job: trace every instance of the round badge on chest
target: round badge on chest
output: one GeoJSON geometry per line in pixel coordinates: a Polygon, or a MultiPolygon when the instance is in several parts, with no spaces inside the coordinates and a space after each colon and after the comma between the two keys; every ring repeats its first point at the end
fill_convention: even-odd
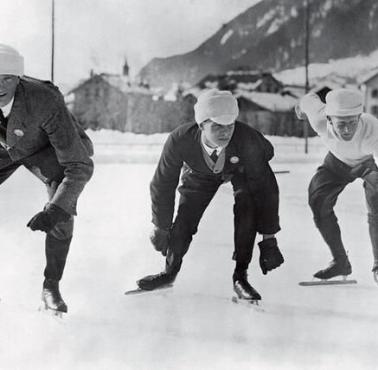
{"type": "Polygon", "coordinates": [[[230,158],[230,162],[233,164],[235,164],[239,162],[239,157],[235,156],[233,156],[230,158]]]}
{"type": "Polygon", "coordinates": [[[21,137],[24,136],[24,132],[23,131],[19,129],[16,129],[15,128],[14,133],[17,137],[21,137]]]}

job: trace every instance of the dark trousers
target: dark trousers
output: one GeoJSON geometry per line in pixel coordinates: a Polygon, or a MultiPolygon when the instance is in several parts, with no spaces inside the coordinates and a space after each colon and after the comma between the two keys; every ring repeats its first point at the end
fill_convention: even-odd
{"type": "MultiPolygon", "coordinates": [[[[46,234],[45,246],[46,264],[44,275],[46,279],[60,280],[62,277],[73,233],[74,223],[74,218],[72,214],[68,221],[58,223],[50,232],[46,234]]],[[[52,183],[47,185],[47,189],[50,200],[54,195],[59,183],[53,181],[52,183]]]]}
{"type": "Polygon", "coordinates": [[[366,165],[362,164],[360,173],[354,172],[352,168],[336,158],[333,154],[328,153],[323,163],[318,169],[311,181],[309,187],[309,204],[312,210],[315,223],[325,241],[329,247],[334,260],[344,259],[347,255],[342,241],[340,229],[337,218],[334,212],[334,207],[339,195],[349,183],[353,182],[357,178],[363,178],[363,184],[367,206],[368,214],[369,232],[372,244],[374,259],[374,263],[378,265],[378,169],[371,158],[366,165]],[[369,169],[369,171],[364,170],[369,169]]]}
{"type": "MultiPolygon", "coordinates": [[[[179,203],[176,217],[172,228],[166,264],[166,271],[177,273],[180,269],[183,257],[188,250],[194,234],[196,234],[198,226],[204,212],[217,191],[222,182],[214,179],[198,178],[187,178],[183,184],[179,189],[180,195],[179,203]]],[[[247,186],[241,187],[239,181],[237,187],[234,183],[234,197],[235,201],[233,210],[234,214],[234,252],[233,259],[238,263],[248,266],[251,260],[253,248],[257,230],[257,218],[256,209],[253,198],[247,189],[247,186]]]]}
{"type": "MultiPolygon", "coordinates": [[[[58,223],[50,232],[46,234],[45,244],[46,266],[44,272],[45,278],[49,279],[60,280],[62,277],[72,237],[74,221],[72,215],[67,222],[58,223]]],[[[4,150],[0,150],[0,184],[2,183],[14,173],[19,166],[23,165],[46,184],[49,198],[51,199],[64,175],[63,169],[55,159],[47,160],[41,162],[39,167],[35,166],[32,167],[28,165],[27,161],[12,162],[4,150]],[[47,172],[54,174],[54,181],[41,175],[47,172]],[[50,168],[43,168],[46,166],[50,168]]]]}

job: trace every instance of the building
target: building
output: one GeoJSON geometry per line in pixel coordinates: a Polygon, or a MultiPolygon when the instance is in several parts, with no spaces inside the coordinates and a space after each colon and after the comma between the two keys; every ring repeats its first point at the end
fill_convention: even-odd
{"type": "Polygon", "coordinates": [[[378,118],[378,71],[374,70],[360,80],[360,86],[364,96],[364,103],[366,112],[371,114],[378,118]]]}
{"type": "MultiPolygon", "coordinates": [[[[288,94],[257,92],[248,92],[241,90],[236,91],[240,113],[238,119],[250,125],[265,134],[279,136],[291,136],[302,137],[304,133],[304,128],[303,121],[298,120],[295,113],[294,108],[299,99],[288,94]]],[[[316,135],[311,129],[310,136],[316,135]]]]}
{"type": "Polygon", "coordinates": [[[70,107],[73,113],[84,127],[96,130],[102,128],[125,131],[126,127],[127,113],[127,99],[125,91],[129,89],[128,78],[120,76],[103,73],[99,74],[91,74],[90,78],[84,81],[69,92],[72,97],[70,107]]]}
{"type": "Polygon", "coordinates": [[[323,102],[325,102],[325,98],[329,91],[340,88],[350,88],[357,89],[358,85],[356,79],[346,76],[342,76],[335,73],[331,73],[321,78],[315,79],[312,83],[310,91],[317,93],[323,102]]]}
{"type": "Polygon", "coordinates": [[[146,85],[141,83],[137,84],[131,83],[128,74],[129,69],[125,62],[122,75],[105,73],[97,74],[91,73],[90,77],[70,91],[70,108],[83,127],[95,130],[102,129],[107,129],[147,134],[159,132],[169,132],[180,124],[193,118],[193,104],[187,99],[179,97],[176,101],[167,101],[157,95],[146,85]]]}
{"type": "MultiPolygon", "coordinates": [[[[299,99],[287,93],[272,93],[252,91],[247,91],[242,89],[238,89],[233,92],[238,101],[239,111],[238,120],[247,124],[257,129],[263,133],[268,135],[287,136],[293,136],[302,137],[304,128],[303,121],[298,120],[294,111],[294,108],[299,99]]],[[[194,104],[197,98],[203,91],[197,85],[184,92],[183,96],[194,104]]],[[[314,137],[315,133],[311,130],[310,135],[314,137]]]]}
{"type": "Polygon", "coordinates": [[[218,88],[222,90],[234,91],[237,89],[248,91],[276,93],[280,92],[283,88],[283,84],[272,76],[271,72],[267,72],[239,69],[241,70],[235,70],[229,71],[223,74],[213,75],[211,74],[206,76],[195,85],[201,89],[212,88],[218,88]]]}

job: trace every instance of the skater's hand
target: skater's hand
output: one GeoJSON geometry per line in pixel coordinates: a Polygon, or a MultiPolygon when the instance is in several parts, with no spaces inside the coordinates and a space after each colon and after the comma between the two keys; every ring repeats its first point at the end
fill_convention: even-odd
{"type": "Polygon", "coordinates": [[[60,207],[53,204],[49,204],[44,210],[38,213],[27,223],[27,227],[34,231],[38,230],[46,232],[51,231],[55,227],[57,223],[62,222],[69,221],[70,215],[60,207]]]}
{"type": "Polygon", "coordinates": [[[162,253],[163,256],[166,256],[168,248],[169,242],[170,231],[165,229],[160,228],[155,226],[151,233],[150,238],[150,240],[154,247],[157,251],[162,253]]]}
{"type": "Polygon", "coordinates": [[[295,107],[295,111],[296,115],[299,120],[305,120],[307,116],[306,115],[301,109],[298,103],[297,105],[296,103],[295,107]]]}
{"type": "Polygon", "coordinates": [[[284,259],[277,245],[277,241],[275,237],[266,239],[258,243],[260,250],[260,256],[259,261],[261,269],[265,276],[269,270],[270,271],[280,266],[284,261],[284,259]]]}

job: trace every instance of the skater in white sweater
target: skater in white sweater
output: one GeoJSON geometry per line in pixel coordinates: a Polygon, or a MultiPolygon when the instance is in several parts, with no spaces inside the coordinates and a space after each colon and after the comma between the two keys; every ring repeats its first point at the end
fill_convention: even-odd
{"type": "Polygon", "coordinates": [[[362,177],[367,206],[369,230],[371,240],[374,259],[372,270],[376,281],[378,276],[378,168],[373,157],[378,151],[378,119],[367,113],[363,113],[363,96],[358,90],[346,89],[337,89],[327,93],[325,105],[315,93],[310,93],[304,96],[296,108],[297,114],[300,119],[307,118],[326,146],[329,150],[322,165],[318,168],[309,186],[309,204],[312,210],[315,223],[331,252],[333,260],[328,267],[315,273],[314,277],[321,279],[329,279],[336,276],[346,276],[351,274],[352,269],[342,241],[341,234],[334,208],[339,195],[350,182],[362,177]]]}

